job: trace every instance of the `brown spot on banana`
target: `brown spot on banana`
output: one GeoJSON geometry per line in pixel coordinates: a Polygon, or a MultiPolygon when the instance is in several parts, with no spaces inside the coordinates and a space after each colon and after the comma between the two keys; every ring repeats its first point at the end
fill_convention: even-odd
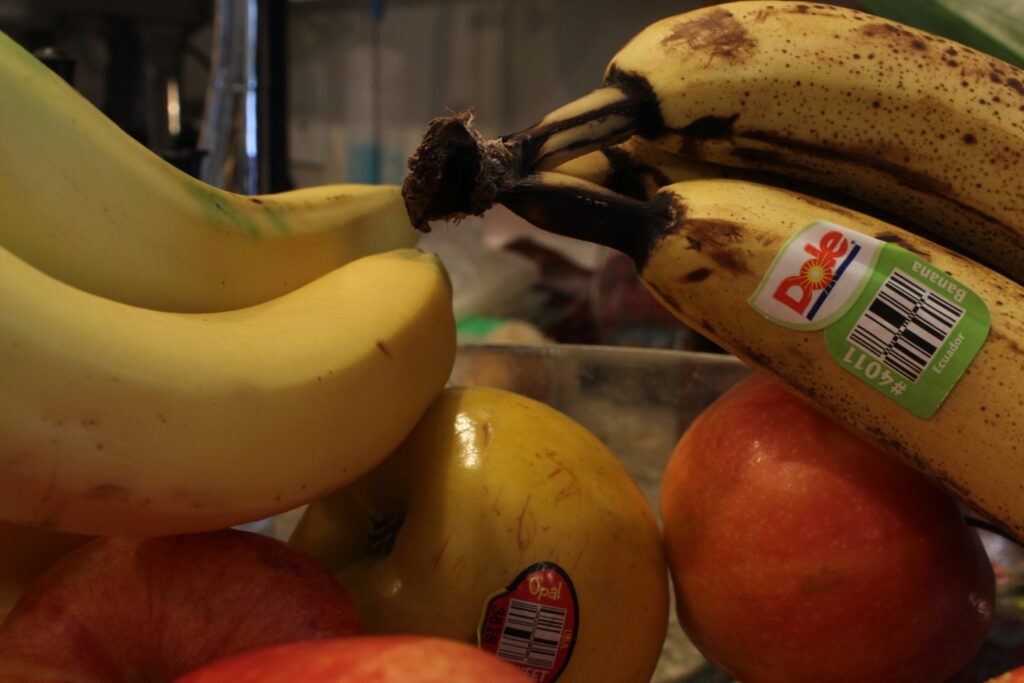
{"type": "MultiPolygon", "coordinates": [[[[761,147],[745,146],[739,141],[730,153],[744,164],[748,164],[759,167],[766,167],[775,169],[779,171],[796,171],[802,174],[809,175],[815,172],[814,168],[775,149],[761,147]]],[[[684,156],[700,158],[701,154],[700,147],[693,138],[685,137],[680,148],[680,153],[684,156]]]]}
{"type": "Polygon", "coordinates": [[[989,333],[990,340],[997,341],[1006,346],[1009,351],[1009,355],[1008,360],[1012,358],[1024,359],[1024,348],[1018,340],[1007,335],[998,330],[994,330],[989,333]]]}
{"type": "Polygon", "coordinates": [[[713,261],[724,270],[734,275],[746,275],[753,274],[746,261],[742,250],[735,248],[717,248],[707,250],[708,254],[713,261]]]}
{"type": "Polygon", "coordinates": [[[113,484],[96,485],[88,490],[82,492],[82,496],[87,499],[96,500],[114,499],[124,501],[130,501],[132,497],[131,491],[124,486],[113,484]]]}
{"type": "Polygon", "coordinates": [[[877,149],[871,148],[861,150],[848,146],[832,145],[790,137],[766,130],[744,130],[733,133],[737,139],[764,143],[777,152],[776,160],[786,155],[790,168],[795,168],[799,161],[799,156],[795,159],[783,152],[795,153],[806,158],[817,158],[850,163],[859,166],[869,166],[890,177],[895,181],[918,191],[939,196],[947,196],[953,189],[948,182],[926,172],[916,170],[911,166],[894,163],[880,158],[877,149]]]}
{"type": "Polygon", "coordinates": [[[680,215],[680,222],[677,229],[691,240],[715,249],[725,249],[744,241],[746,234],[745,226],[736,222],[727,220],[706,218],[689,218],[686,214],[685,205],[680,215]]]}
{"type": "Polygon", "coordinates": [[[922,34],[913,30],[906,26],[886,21],[878,21],[864,24],[858,31],[864,36],[871,38],[897,38],[906,42],[899,45],[905,44],[916,49],[926,49],[922,39],[922,34]]]}
{"type": "Polygon", "coordinates": [[[907,240],[904,234],[893,232],[883,232],[874,236],[880,240],[887,243],[894,244],[920,256],[926,260],[930,259],[930,254],[928,250],[921,248],[919,242],[907,240]]]}
{"type": "Polygon", "coordinates": [[[684,15],[661,40],[661,45],[669,52],[681,48],[689,52],[706,52],[709,56],[732,61],[741,61],[757,49],[757,43],[750,35],[743,24],[738,21],[730,11],[723,9],[715,9],[699,15],[684,15]]]}
{"type": "Polygon", "coordinates": [[[683,136],[684,147],[680,151],[686,157],[697,141],[701,140],[731,137],[733,135],[734,127],[740,114],[736,113],[727,116],[709,115],[698,118],[678,129],[679,134],[683,136]]]}
{"type": "Polygon", "coordinates": [[[680,277],[680,281],[687,284],[701,282],[709,277],[713,272],[710,268],[703,267],[697,268],[686,273],[680,277]]]}

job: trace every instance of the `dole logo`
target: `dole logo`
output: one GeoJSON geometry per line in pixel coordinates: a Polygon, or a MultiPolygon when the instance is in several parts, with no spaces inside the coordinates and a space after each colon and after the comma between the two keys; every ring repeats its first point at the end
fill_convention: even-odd
{"type": "Polygon", "coordinates": [[[797,329],[819,329],[835,319],[850,306],[866,280],[884,243],[876,239],[831,222],[817,220],[799,231],[781,250],[749,302],[760,314],[778,324],[797,329]]]}
{"type": "Polygon", "coordinates": [[[800,266],[798,274],[783,278],[776,287],[772,295],[775,300],[803,316],[812,302],[814,292],[828,289],[834,281],[836,265],[840,258],[846,255],[850,249],[850,242],[838,231],[833,230],[824,234],[817,245],[805,244],[804,251],[811,256],[800,266]]]}

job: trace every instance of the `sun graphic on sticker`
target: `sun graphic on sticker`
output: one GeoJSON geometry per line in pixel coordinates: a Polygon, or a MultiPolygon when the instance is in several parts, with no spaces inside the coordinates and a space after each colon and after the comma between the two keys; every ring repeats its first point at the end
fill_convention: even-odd
{"type": "Polygon", "coordinates": [[[825,258],[820,257],[815,259],[810,259],[803,264],[800,270],[799,275],[802,285],[806,288],[812,290],[819,290],[824,289],[830,285],[833,279],[833,272],[830,260],[825,258]]]}

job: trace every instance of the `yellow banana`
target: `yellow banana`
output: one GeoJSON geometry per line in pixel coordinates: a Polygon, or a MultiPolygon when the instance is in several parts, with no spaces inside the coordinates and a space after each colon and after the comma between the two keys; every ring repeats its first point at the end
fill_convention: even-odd
{"type": "Polygon", "coordinates": [[[642,138],[635,136],[626,141],[590,152],[566,161],[551,170],[585,180],[637,199],[652,197],[661,187],[672,183],[690,179],[732,177],[739,173],[737,169],[683,157],[655,146],[642,138]]]}
{"type": "Polygon", "coordinates": [[[752,366],[762,368],[839,421],[889,450],[1018,538],[1024,540],[1024,500],[1019,493],[1024,476],[1024,405],[1020,401],[1018,381],[1024,359],[1024,287],[965,257],[870,216],[799,193],[739,180],[692,180],[666,186],[649,201],[637,201],[576,178],[542,171],[498,192],[498,201],[540,228],[612,247],[631,256],[645,285],[678,318],[752,366]],[[811,301],[829,301],[815,320],[811,301]],[[853,265],[840,267],[839,254],[853,265]]]}
{"type": "Polygon", "coordinates": [[[0,126],[5,132],[0,147],[0,244],[38,268],[77,287],[108,298],[154,309],[201,312],[237,308],[265,301],[297,287],[353,259],[371,253],[416,245],[417,235],[408,222],[397,186],[338,184],[260,196],[245,196],[220,190],[184,174],[132,139],[60,78],[4,34],[0,33],[0,126]]]}
{"type": "Polygon", "coordinates": [[[4,250],[0,250],[0,497],[0,519],[72,532],[105,535],[153,535],[208,530],[260,519],[299,506],[364,474],[400,443],[447,380],[454,361],[455,339],[450,284],[437,257],[407,249],[374,254],[351,262],[285,295],[255,306],[218,313],[192,314],[156,311],[99,298],[50,277],[4,250]]]}
{"type": "Polygon", "coordinates": [[[44,528],[24,526],[0,521],[0,624],[28,585],[51,564],[67,553],[91,538],[90,536],[66,533],[44,528]]]}
{"type": "MultiPolygon", "coordinates": [[[[610,61],[602,87],[552,112],[531,127],[480,148],[475,166],[483,171],[476,206],[462,207],[474,213],[493,196],[494,187],[534,170],[549,170],[575,156],[638,135],[676,154],[726,164],[766,169],[834,188],[900,218],[899,222],[985,262],[1019,282],[1024,279],[1024,71],[958,43],[852,9],[822,4],[768,0],[717,4],[658,21],[636,34],[610,61]]],[[[452,140],[467,139],[456,129],[472,124],[467,118],[436,119],[426,142],[443,151],[452,140]]],[[[422,223],[422,215],[444,213],[413,205],[413,223],[422,223]]],[[[432,194],[422,186],[410,188],[413,194],[432,194]]],[[[435,156],[428,150],[415,158],[435,156]]]]}
{"type": "Polygon", "coordinates": [[[626,141],[583,154],[556,166],[552,171],[591,182],[623,195],[637,199],[650,199],[664,186],[685,180],[706,179],[735,179],[770,185],[808,194],[840,204],[891,222],[898,222],[888,213],[855,198],[848,197],[830,188],[760,169],[734,167],[681,156],[657,146],[650,141],[634,135],[626,141]]]}

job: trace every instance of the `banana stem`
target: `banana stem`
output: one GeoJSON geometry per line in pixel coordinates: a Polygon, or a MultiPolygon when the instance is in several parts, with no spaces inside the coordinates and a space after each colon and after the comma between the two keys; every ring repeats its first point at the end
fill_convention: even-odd
{"type": "Polygon", "coordinates": [[[637,131],[639,121],[643,120],[654,98],[643,91],[616,85],[610,85],[596,90],[550,113],[536,124],[520,132],[503,138],[505,142],[518,148],[522,172],[549,170],[562,163],[590,151],[626,140],[637,131]]]}
{"type": "Polygon", "coordinates": [[[623,141],[639,131],[661,124],[656,98],[641,82],[620,76],[615,84],[600,88],[556,110],[534,125],[520,132],[493,140],[485,140],[475,129],[472,110],[433,119],[417,149],[408,162],[409,172],[403,184],[403,194],[411,221],[419,230],[428,231],[428,221],[459,219],[468,215],[480,215],[494,204],[499,193],[513,187],[529,174],[546,170],[593,150],[623,141]]]}
{"type": "Polygon", "coordinates": [[[497,201],[538,228],[565,236],[607,246],[631,257],[641,271],[651,250],[658,240],[677,223],[678,210],[670,194],[660,194],[648,201],[634,199],[581,179],[553,172],[541,172],[524,177],[521,181],[498,191],[497,201]]]}

